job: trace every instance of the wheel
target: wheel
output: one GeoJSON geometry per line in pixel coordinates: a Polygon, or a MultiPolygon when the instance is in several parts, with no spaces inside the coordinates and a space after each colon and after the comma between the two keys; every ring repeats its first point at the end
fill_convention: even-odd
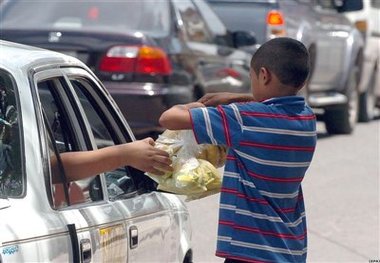
{"type": "Polygon", "coordinates": [[[193,261],[193,254],[191,250],[189,250],[186,254],[184,259],[183,262],[184,263],[192,263],[193,261]]]}
{"type": "Polygon", "coordinates": [[[367,122],[371,121],[374,117],[374,113],[376,105],[375,89],[376,77],[376,69],[375,69],[368,84],[368,88],[367,89],[364,93],[360,95],[359,108],[359,121],[362,122],[367,122]]]}
{"type": "Polygon", "coordinates": [[[347,90],[346,94],[348,99],[347,103],[341,106],[336,106],[332,108],[325,110],[324,118],[326,129],[329,134],[350,134],[353,130],[358,119],[359,99],[357,87],[358,85],[358,67],[356,66],[351,69],[349,77],[349,81],[347,83],[347,90]]]}

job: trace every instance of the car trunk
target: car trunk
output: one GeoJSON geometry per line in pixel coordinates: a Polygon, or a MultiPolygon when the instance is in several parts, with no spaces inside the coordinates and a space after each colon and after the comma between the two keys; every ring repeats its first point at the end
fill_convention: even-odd
{"type": "Polygon", "coordinates": [[[126,34],[120,34],[101,32],[65,31],[61,30],[57,31],[45,30],[12,30],[2,29],[0,32],[1,39],[10,41],[39,47],[67,54],[76,57],[85,63],[92,69],[96,71],[98,70],[97,66],[102,55],[106,53],[111,46],[120,45],[142,45],[142,39],[126,34]]]}

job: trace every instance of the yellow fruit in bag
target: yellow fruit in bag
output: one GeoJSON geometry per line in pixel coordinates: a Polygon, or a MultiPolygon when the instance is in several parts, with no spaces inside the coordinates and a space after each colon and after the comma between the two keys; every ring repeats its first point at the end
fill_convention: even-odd
{"type": "Polygon", "coordinates": [[[155,147],[164,150],[169,153],[172,163],[173,171],[161,176],[148,173],[146,174],[158,183],[157,189],[177,194],[186,195],[188,200],[198,199],[219,192],[221,185],[221,176],[219,172],[216,168],[224,165],[226,154],[226,148],[222,146],[203,144],[198,146],[191,131],[173,131],[167,130],[156,139],[155,147]]]}
{"type": "Polygon", "coordinates": [[[209,189],[206,187],[214,181],[220,181],[220,175],[217,169],[212,165],[208,161],[200,159],[194,159],[189,159],[188,163],[185,163],[181,170],[173,174],[177,181],[177,186],[180,188],[197,188],[197,190],[202,190],[206,191],[209,189]]]}
{"type": "Polygon", "coordinates": [[[225,163],[227,150],[225,146],[208,144],[202,144],[201,147],[200,151],[197,155],[196,157],[200,159],[206,160],[216,167],[222,167],[225,163]]]}

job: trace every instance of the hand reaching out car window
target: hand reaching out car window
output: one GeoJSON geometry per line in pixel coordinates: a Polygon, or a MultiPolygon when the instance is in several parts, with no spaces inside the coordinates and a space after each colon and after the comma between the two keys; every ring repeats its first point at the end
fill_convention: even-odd
{"type": "MultiPolygon", "coordinates": [[[[72,181],[81,180],[104,172],[111,171],[123,166],[130,166],[143,171],[158,174],[164,174],[164,171],[171,171],[172,169],[168,153],[164,151],[154,148],[154,142],[152,138],[146,138],[146,139],[118,145],[111,146],[100,149],[89,151],[67,152],[60,154],[67,181],[72,181]]],[[[55,157],[51,159],[52,164],[53,182],[59,181],[59,166],[55,157]]]]}

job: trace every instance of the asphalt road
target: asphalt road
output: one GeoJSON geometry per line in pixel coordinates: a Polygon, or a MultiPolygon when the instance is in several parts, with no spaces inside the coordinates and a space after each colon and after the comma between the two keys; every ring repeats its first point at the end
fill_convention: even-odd
{"type": "MultiPolygon", "coordinates": [[[[380,117],[369,123],[358,124],[352,135],[346,135],[328,136],[325,131],[323,123],[318,123],[318,141],[315,156],[304,180],[303,185],[308,226],[308,262],[369,262],[373,260],[379,260],[374,262],[380,262],[380,235],[379,222],[380,204],[379,189],[380,167],[380,117]]],[[[193,231],[194,262],[223,262],[223,260],[214,256],[215,251],[218,213],[218,202],[219,194],[199,200],[193,201],[187,203],[191,215],[193,231]]]]}

